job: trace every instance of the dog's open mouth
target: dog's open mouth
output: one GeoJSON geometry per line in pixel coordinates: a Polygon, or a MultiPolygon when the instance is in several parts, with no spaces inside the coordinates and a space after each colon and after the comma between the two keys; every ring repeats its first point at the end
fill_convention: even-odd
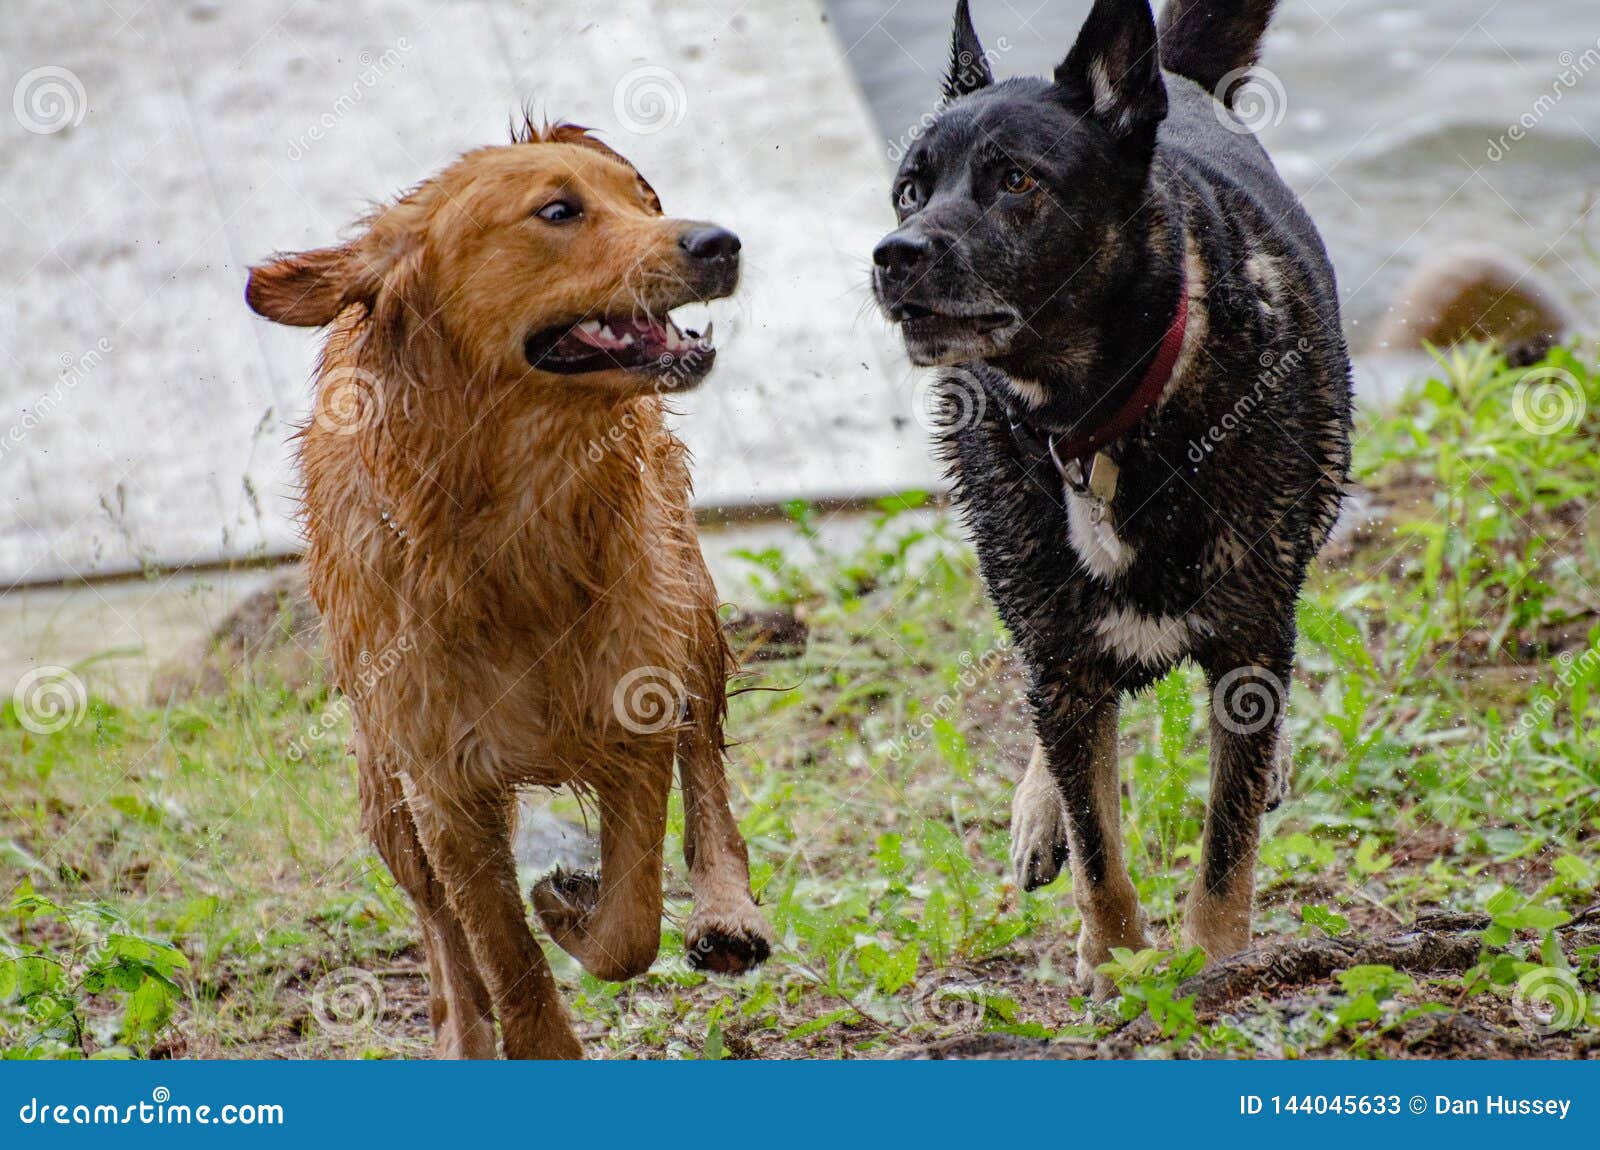
{"type": "Polygon", "coordinates": [[[529,364],[539,370],[559,374],[576,374],[620,370],[660,376],[673,386],[686,386],[704,377],[716,355],[709,322],[704,333],[680,329],[670,316],[659,318],[643,315],[588,318],[576,323],[552,327],[528,336],[524,350],[529,364]]]}

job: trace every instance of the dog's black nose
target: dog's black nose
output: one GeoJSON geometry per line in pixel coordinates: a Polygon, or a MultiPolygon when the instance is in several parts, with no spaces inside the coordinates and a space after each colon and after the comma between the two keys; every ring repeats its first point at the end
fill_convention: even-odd
{"type": "Polygon", "coordinates": [[[873,256],[875,265],[890,276],[904,276],[926,259],[932,250],[932,243],[925,237],[897,232],[884,238],[874,249],[873,256]]]}
{"type": "Polygon", "coordinates": [[[691,257],[697,259],[710,259],[731,257],[741,250],[741,241],[736,234],[724,228],[713,226],[703,226],[690,229],[679,237],[679,246],[691,257]]]}

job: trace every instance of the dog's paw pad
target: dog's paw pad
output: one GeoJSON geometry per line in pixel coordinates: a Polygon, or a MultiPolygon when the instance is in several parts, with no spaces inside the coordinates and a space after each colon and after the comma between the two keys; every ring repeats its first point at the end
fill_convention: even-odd
{"type": "Polygon", "coordinates": [[[530,892],[530,899],[539,918],[552,933],[570,929],[595,907],[601,890],[599,876],[588,872],[568,871],[558,868],[535,883],[530,892]]]}
{"type": "Polygon", "coordinates": [[[1064,838],[1031,847],[1012,860],[1017,882],[1023,891],[1030,892],[1048,885],[1059,876],[1069,857],[1068,846],[1064,838]]]}
{"type": "Polygon", "coordinates": [[[696,969],[718,974],[741,974],[751,971],[766,961],[770,954],[771,947],[768,939],[757,933],[747,930],[726,931],[712,928],[687,945],[689,964],[696,969]]]}

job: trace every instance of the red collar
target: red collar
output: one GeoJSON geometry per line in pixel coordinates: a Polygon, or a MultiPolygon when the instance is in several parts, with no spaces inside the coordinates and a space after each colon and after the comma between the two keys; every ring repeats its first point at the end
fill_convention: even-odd
{"type": "Polygon", "coordinates": [[[1085,460],[1132,429],[1156,404],[1171,378],[1181,352],[1186,332],[1188,308],[1186,278],[1180,273],[1178,296],[1173,315],[1161,344],[1138,386],[1111,419],[1088,433],[1061,441],[1052,435],[1045,440],[1058,467],[1070,459],[1085,460]]]}

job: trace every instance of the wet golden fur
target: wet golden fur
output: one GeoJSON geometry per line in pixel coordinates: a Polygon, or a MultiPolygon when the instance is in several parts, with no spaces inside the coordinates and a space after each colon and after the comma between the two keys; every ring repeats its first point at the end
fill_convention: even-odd
{"type": "Polygon", "coordinates": [[[664,218],[655,194],[629,163],[574,127],[531,130],[516,144],[477,150],[365,221],[348,244],[281,257],[253,270],[246,298],[261,315],[302,327],[332,324],[320,359],[315,414],[299,440],[311,590],[328,628],[335,675],[352,704],[365,827],[417,907],[429,955],[433,1022],[441,1055],[493,1057],[496,1018],[507,1057],[582,1056],[518,893],[509,837],[517,787],[571,785],[592,795],[601,815],[601,877],[555,875],[534,889],[534,905],[550,936],[600,978],[625,979],[648,969],[660,942],[662,841],[674,761],[683,783],[695,908],[686,932],[692,960],[715,970],[742,970],[765,957],[771,936],[749,893],[745,847],[727,806],[722,760],[725,681],[731,661],[718,624],[716,592],[697,547],[685,448],[663,423],[663,381],[620,370],[558,376],[531,367],[522,350],[527,333],[589,315],[664,311],[696,297],[678,240],[687,222],[664,218]],[[533,215],[554,194],[582,197],[583,227],[549,228],[533,215]]]}

